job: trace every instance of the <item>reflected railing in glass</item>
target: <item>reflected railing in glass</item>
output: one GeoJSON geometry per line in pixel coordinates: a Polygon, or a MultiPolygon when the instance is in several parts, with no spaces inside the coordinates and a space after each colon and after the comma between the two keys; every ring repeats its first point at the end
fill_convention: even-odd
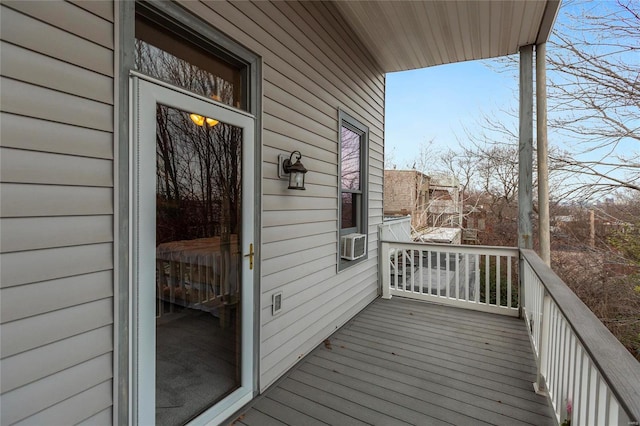
{"type": "Polygon", "coordinates": [[[156,134],[156,424],[161,425],[184,424],[200,414],[240,386],[240,348],[241,252],[241,223],[242,129],[192,111],[188,112],[158,104],[156,134]],[[193,119],[194,114],[203,118],[202,124],[193,119]]]}

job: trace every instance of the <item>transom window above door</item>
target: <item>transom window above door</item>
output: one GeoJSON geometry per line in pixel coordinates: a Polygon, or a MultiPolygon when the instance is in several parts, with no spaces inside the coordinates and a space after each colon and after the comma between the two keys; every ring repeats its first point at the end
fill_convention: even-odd
{"type": "Polygon", "coordinates": [[[208,49],[205,43],[188,34],[187,30],[157,14],[152,10],[137,4],[135,26],[135,67],[137,71],[203,96],[207,97],[242,110],[248,111],[245,65],[224,60],[215,48],[208,49]]]}

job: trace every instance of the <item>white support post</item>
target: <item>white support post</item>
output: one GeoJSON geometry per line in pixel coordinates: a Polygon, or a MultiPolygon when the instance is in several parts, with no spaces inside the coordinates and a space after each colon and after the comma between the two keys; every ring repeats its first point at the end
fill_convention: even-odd
{"type": "MultiPolygon", "coordinates": [[[[533,45],[520,47],[520,63],[519,86],[520,99],[519,106],[519,164],[518,187],[518,247],[522,249],[533,249],[532,220],[533,209],[532,190],[533,181],[532,177],[533,161],[533,45]]],[[[522,308],[526,303],[523,288],[523,262],[520,262],[519,277],[520,316],[522,316],[522,308]]]]}
{"type": "Polygon", "coordinates": [[[550,229],[549,206],[549,181],[548,158],[547,121],[547,101],[546,78],[546,43],[536,44],[536,98],[537,136],[538,184],[538,206],[539,222],[538,226],[539,236],[540,256],[545,263],[550,267],[550,229]]]}
{"type": "Polygon", "coordinates": [[[519,161],[518,206],[519,217],[518,224],[518,248],[533,249],[532,220],[533,207],[532,195],[533,141],[533,45],[520,47],[520,101],[519,124],[519,161]]]}
{"type": "Polygon", "coordinates": [[[390,260],[389,256],[390,250],[389,243],[382,242],[380,248],[379,258],[380,266],[380,273],[381,275],[380,280],[382,288],[382,299],[391,299],[390,286],[390,260]]]}

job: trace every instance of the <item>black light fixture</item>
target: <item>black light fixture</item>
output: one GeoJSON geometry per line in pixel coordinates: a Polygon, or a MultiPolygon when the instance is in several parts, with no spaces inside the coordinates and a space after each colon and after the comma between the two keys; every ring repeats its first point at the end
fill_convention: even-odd
{"type": "Polygon", "coordinates": [[[304,190],[306,189],[304,185],[305,177],[307,170],[300,161],[302,154],[298,151],[293,151],[291,154],[289,159],[284,159],[283,164],[283,168],[285,172],[289,174],[289,184],[288,189],[300,190],[304,190]],[[297,159],[295,163],[293,163],[293,159],[294,155],[297,155],[297,159]]]}

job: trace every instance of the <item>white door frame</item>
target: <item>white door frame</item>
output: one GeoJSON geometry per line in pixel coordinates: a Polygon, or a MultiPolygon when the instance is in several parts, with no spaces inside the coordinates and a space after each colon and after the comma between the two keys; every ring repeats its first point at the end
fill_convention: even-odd
{"type": "MultiPolygon", "coordinates": [[[[220,121],[243,129],[242,152],[242,216],[241,249],[243,254],[248,253],[250,244],[254,242],[254,156],[255,116],[132,71],[130,79],[132,120],[130,151],[130,266],[130,316],[131,320],[130,335],[130,418],[133,424],[148,425],[155,423],[155,350],[156,344],[155,295],[156,211],[156,103],[210,117],[214,117],[220,121]]],[[[227,418],[253,398],[254,300],[253,275],[248,257],[242,256],[241,307],[241,386],[236,390],[192,421],[190,425],[217,424],[227,418]]]]}

